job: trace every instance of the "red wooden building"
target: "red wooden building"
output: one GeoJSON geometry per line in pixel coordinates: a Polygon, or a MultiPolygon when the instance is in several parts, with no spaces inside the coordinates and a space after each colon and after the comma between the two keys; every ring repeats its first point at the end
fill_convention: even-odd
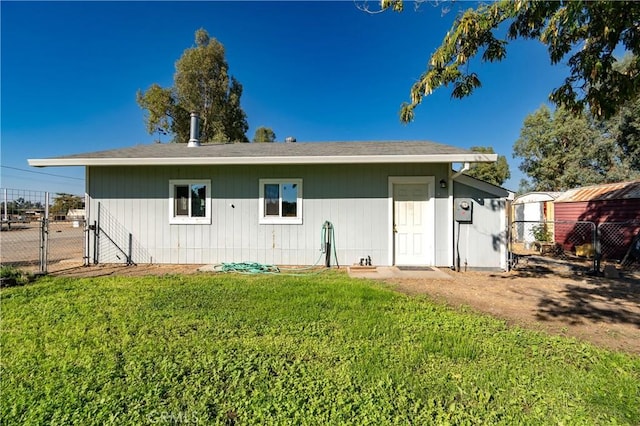
{"type": "MultiPolygon", "coordinates": [[[[624,256],[633,239],[640,231],[640,180],[626,182],[596,185],[569,190],[560,195],[554,202],[555,221],[586,221],[595,223],[597,227],[603,258],[620,259],[624,256]]],[[[555,241],[563,246],[564,250],[574,250],[577,241],[584,237],[585,242],[591,240],[589,236],[574,235],[580,232],[586,233],[590,227],[577,226],[575,227],[556,227],[555,241]]]]}

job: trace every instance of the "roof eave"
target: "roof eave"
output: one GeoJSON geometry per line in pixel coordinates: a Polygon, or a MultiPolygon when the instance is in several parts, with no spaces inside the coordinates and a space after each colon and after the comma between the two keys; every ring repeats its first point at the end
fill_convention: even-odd
{"type": "Polygon", "coordinates": [[[297,164],[327,164],[400,163],[447,163],[470,162],[495,162],[498,154],[489,154],[471,153],[469,154],[402,155],[335,156],[297,156],[275,157],[196,157],[132,158],[95,158],[88,157],[33,159],[28,160],[29,165],[35,167],[78,166],[140,166],[163,165],[274,165],[297,164]]]}

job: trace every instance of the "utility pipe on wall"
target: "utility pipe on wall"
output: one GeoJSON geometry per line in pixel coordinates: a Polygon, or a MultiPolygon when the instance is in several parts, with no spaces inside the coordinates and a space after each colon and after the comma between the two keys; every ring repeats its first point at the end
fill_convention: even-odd
{"type": "Polygon", "coordinates": [[[451,176],[451,180],[452,180],[459,176],[466,171],[468,171],[470,168],[470,164],[469,162],[465,162],[460,170],[456,172],[451,176]]]}
{"type": "Polygon", "coordinates": [[[190,138],[187,145],[189,147],[200,147],[199,133],[200,134],[199,124],[200,118],[198,112],[191,112],[190,117],[191,118],[190,123],[190,138]]]}
{"type": "MultiPolygon", "coordinates": [[[[470,162],[465,162],[460,170],[450,175],[449,182],[449,223],[451,235],[452,236],[451,243],[451,269],[456,271],[456,245],[455,230],[453,214],[454,206],[454,179],[470,169],[470,162]]],[[[459,261],[458,263],[458,269],[459,267],[459,261]]]]}

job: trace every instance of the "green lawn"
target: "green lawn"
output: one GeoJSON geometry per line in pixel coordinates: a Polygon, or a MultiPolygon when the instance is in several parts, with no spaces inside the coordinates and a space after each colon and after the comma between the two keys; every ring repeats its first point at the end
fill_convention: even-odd
{"type": "Polygon", "coordinates": [[[396,294],[377,283],[348,279],[345,274],[329,273],[312,277],[208,275],[131,278],[65,279],[45,278],[29,286],[1,290],[1,420],[3,424],[160,424],[185,422],[240,424],[545,424],[640,424],[640,357],[611,352],[576,341],[513,328],[487,316],[446,308],[427,299],[396,294]]]}

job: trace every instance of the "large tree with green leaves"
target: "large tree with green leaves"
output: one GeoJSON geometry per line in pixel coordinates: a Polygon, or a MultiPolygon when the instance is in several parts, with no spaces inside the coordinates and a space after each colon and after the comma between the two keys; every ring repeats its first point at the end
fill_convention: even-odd
{"type": "Polygon", "coordinates": [[[57,193],[54,199],[54,202],[49,211],[53,214],[66,214],[71,209],[79,209],[84,207],[84,199],[83,197],[70,194],[66,193],[57,193]]]}
{"type": "Polygon", "coordinates": [[[256,130],[252,141],[258,143],[271,142],[275,142],[276,138],[275,132],[271,128],[260,126],[256,130]]]}
{"type": "MultiPolygon", "coordinates": [[[[452,86],[452,98],[463,98],[473,93],[481,84],[481,80],[469,65],[471,59],[478,56],[484,61],[500,61],[506,58],[508,41],[520,38],[538,40],[547,46],[552,64],[567,62],[570,72],[563,84],[550,94],[551,101],[576,113],[581,113],[587,105],[593,116],[607,118],[613,116],[622,105],[636,98],[640,91],[640,1],[562,1],[502,0],[489,3],[479,3],[475,9],[469,9],[459,15],[439,46],[431,56],[427,68],[411,89],[410,102],[402,104],[401,121],[408,122],[413,120],[415,107],[422,102],[423,98],[442,86],[452,86]],[[633,61],[624,70],[615,68],[614,50],[621,46],[634,55],[633,61]]],[[[381,8],[402,11],[404,2],[400,0],[380,0],[381,8]]]]}
{"type": "Polygon", "coordinates": [[[640,171],[640,97],[633,102],[624,105],[616,115],[606,123],[610,135],[614,138],[623,158],[628,162],[629,167],[636,171],[640,171]]]}
{"type": "Polygon", "coordinates": [[[240,105],[242,86],[234,77],[228,74],[228,66],[223,45],[214,38],[210,38],[206,30],[200,29],[195,32],[195,46],[187,49],[175,64],[174,87],[164,88],[154,83],[145,92],[137,91],[137,103],[146,111],[145,120],[149,134],[157,133],[170,134],[173,142],[187,142],[189,138],[190,112],[198,112],[201,118],[200,131],[200,140],[205,143],[210,142],[248,142],[246,135],[248,128],[246,116],[240,105]]]}
{"type": "MultiPolygon", "coordinates": [[[[495,185],[500,186],[511,176],[507,160],[504,155],[498,155],[497,161],[494,163],[473,163],[470,169],[465,173],[473,177],[495,185]]],[[[474,146],[470,150],[474,152],[495,154],[495,150],[491,147],[474,146]]]]}
{"type": "MultiPolygon", "coordinates": [[[[552,112],[547,106],[543,106],[538,110],[526,117],[519,137],[514,146],[514,156],[522,159],[519,169],[528,176],[528,181],[522,182],[520,190],[551,191],[562,191],[576,187],[594,184],[623,181],[640,176],[640,168],[636,157],[626,154],[631,151],[639,152],[638,138],[626,129],[627,123],[633,123],[630,127],[638,129],[638,117],[623,119],[619,114],[609,121],[595,120],[590,114],[583,112],[577,115],[561,107],[552,112]]],[[[635,101],[635,108],[640,108],[640,101],[635,101]]]]}

